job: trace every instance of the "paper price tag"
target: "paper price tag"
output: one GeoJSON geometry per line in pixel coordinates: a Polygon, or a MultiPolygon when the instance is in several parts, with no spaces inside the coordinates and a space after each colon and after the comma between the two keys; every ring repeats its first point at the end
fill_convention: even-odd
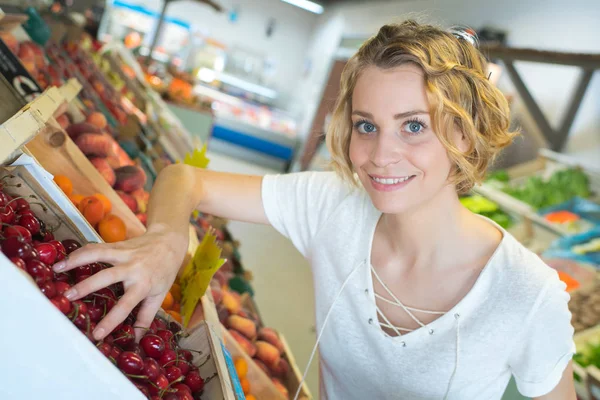
{"type": "Polygon", "coordinates": [[[210,159],[206,156],[207,147],[206,143],[201,150],[194,149],[193,153],[187,153],[183,161],[184,164],[193,166],[199,168],[207,168],[210,161],[210,159]]]}

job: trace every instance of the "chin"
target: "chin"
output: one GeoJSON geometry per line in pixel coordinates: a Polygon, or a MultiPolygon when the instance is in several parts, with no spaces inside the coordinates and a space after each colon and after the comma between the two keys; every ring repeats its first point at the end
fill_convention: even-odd
{"type": "Polygon", "coordinates": [[[376,209],[385,214],[403,214],[416,208],[418,201],[414,196],[399,194],[392,194],[388,193],[384,194],[378,193],[374,193],[371,191],[367,191],[373,204],[376,209]]]}

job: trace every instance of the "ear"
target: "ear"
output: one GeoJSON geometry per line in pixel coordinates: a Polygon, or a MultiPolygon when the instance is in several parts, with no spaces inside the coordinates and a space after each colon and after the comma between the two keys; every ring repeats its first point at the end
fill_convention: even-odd
{"type": "Polygon", "coordinates": [[[454,141],[454,143],[461,152],[464,153],[468,151],[470,143],[469,140],[463,132],[458,129],[455,129],[453,137],[454,141]]]}

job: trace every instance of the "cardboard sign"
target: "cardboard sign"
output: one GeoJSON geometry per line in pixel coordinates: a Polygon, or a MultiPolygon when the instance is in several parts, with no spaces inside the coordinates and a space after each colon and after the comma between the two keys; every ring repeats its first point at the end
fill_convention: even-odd
{"type": "Polygon", "coordinates": [[[0,72],[14,88],[24,99],[26,103],[30,102],[44,91],[38,84],[36,81],[29,73],[21,63],[19,59],[15,56],[4,42],[5,41],[0,40],[0,72]]]}

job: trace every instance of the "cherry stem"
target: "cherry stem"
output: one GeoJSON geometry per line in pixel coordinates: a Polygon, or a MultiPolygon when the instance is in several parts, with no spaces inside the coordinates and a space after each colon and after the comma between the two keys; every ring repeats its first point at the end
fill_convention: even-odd
{"type": "Polygon", "coordinates": [[[209,353],[207,357],[198,367],[202,367],[203,366],[211,359],[211,355],[209,353]]]}
{"type": "Polygon", "coordinates": [[[150,378],[149,377],[145,375],[138,375],[128,374],[124,374],[128,377],[131,378],[142,379],[146,380],[150,378]]]}
{"type": "Polygon", "coordinates": [[[120,340],[123,339],[129,339],[133,337],[132,335],[125,333],[127,334],[125,334],[114,339],[114,341],[120,340]]]}
{"type": "Polygon", "coordinates": [[[184,350],[197,353],[201,355],[204,353],[201,351],[190,349],[181,349],[184,350]]]}
{"type": "Polygon", "coordinates": [[[151,328],[147,328],[139,326],[133,326],[134,329],[141,329],[145,331],[147,331],[151,330],[151,328]]]}
{"type": "Polygon", "coordinates": [[[78,317],[79,313],[80,304],[74,303],[74,310],[73,312],[68,315],[70,316],[74,311],[74,315],[71,320],[73,321],[78,317]]]}
{"type": "Polygon", "coordinates": [[[215,373],[209,377],[205,379],[203,379],[205,385],[213,379],[218,376],[218,373],[215,373]]]}
{"type": "Polygon", "coordinates": [[[173,385],[181,382],[185,380],[185,376],[180,376],[179,378],[169,383],[167,387],[163,389],[159,395],[162,399],[163,396],[167,391],[172,392],[170,389],[173,385]]]}

